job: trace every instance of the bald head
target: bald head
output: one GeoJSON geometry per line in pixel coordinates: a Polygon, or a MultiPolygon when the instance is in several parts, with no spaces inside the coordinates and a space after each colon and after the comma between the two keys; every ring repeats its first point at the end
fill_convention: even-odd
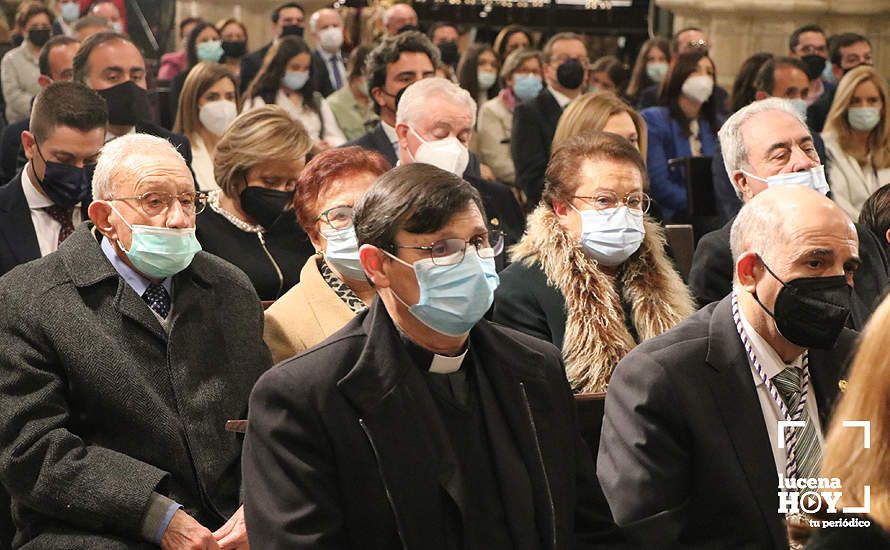
{"type": "Polygon", "coordinates": [[[407,25],[417,26],[417,15],[414,9],[409,4],[398,3],[387,9],[383,17],[383,22],[388,35],[394,35],[398,33],[401,28],[407,25]]]}
{"type": "Polygon", "coordinates": [[[823,253],[832,250],[834,254],[858,261],[858,239],[854,225],[847,215],[832,201],[817,191],[803,186],[789,185],[766,189],[749,200],[743,207],[734,221],[731,231],[731,248],[734,261],[738,262],[745,254],[755,253],[772,266],[790,262],[810,250],[821,247],[823,253]]]}

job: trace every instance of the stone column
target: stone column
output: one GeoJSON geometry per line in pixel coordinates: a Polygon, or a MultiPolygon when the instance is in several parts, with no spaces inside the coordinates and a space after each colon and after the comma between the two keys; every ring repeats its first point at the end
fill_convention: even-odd
{"type": "Polygon", "coordinates": [[[816,23],[822,26],[828,35],[843,32],[856,32],[867,36],[871,42],[878,71],[885,76],[890,76],[890,3],[886,0],[655,0],[658,6],[669,10],[675,15],[674,28],[679,29],[688,26],[697,26],[706,31],[712,44],[711,54],[717,68],[719,82],[727,88],[731,85],[742,62],[753,53],[764,51],[779,55],[788,55],[788,39],[795,28],[808,23],[816,23]]]}

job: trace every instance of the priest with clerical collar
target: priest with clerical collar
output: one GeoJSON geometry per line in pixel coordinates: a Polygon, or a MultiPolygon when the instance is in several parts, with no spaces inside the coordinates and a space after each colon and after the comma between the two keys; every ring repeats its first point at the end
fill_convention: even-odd
{"type": "Polygon", "coordinates": [[[574,548],[580,541],[609,544],[618,536],[593,472],[589,451],[580,436],[572,397],[557,347],[484,320],[498,282],[493,259],[502,250],[502,237],[488,231],[479,193],[461,178],[427,164],[413,162],[382,175],[355,208],[355,225],[362,267],[379,295],[370,308],[324,342],[263,375],[252,393],[243,465],[246,519],[253,548],[528,548],[574,548]]]}

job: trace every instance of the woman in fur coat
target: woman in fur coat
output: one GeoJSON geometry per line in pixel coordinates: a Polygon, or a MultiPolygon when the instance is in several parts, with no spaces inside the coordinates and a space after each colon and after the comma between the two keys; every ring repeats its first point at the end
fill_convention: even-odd
{"type": "Polygon", "coordinates": [[[672,328],[695,311],[692,297],[665,253],[663,228],[645,215],[649,206],[647,169],[640,154],[628,141],[614,134],[587,131],[563,143],[553,154],[546,173],[546,186],[542,201],[528,218],[526,234],[511,252],[512,264],[500,274],[501,282],[495,296],[494,321],[549,341],[562,349],[568,379],[576,393],[605,392],[614,367],[636,344],[672,328]]]}

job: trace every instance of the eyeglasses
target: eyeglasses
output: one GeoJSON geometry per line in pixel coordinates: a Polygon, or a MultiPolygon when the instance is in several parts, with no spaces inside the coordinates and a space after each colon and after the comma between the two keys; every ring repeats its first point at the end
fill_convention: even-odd
{"type": "Polygon", "coordinates": [[[343,229],[353,226],[353,222],[354,210],[352,206],[347,206],[343,205],[330,208],[322,212],[314,221],[322,220],[335,229],[343,229]]]}
{"type": "Polygon", "coordinates": [[[692,50],[700,50],[705,51],[709,50],[710,45],[707,41],[699,39],[700,40],[694,40],[687,43],[687,47],[692,50]]]}
{"type": "Polygon", "coordinates": [[[138,196],[120,197],[113,197],[108,200],[119,201],[135,200],[139,208],[148,216],[156,216],[166,213],[173,205],[174,201],[178,201],[184,213],[188,215],[199,214],[205,209],[207,202],[207,192],[184,192],[176,195],[164,192],[147,192],[138,196]]]}
{"type": "Polygon", "coordinates": [[[640,192],[632,192],[627,194],[623,199],[619,199],[618,195],[610,190],[599,191],[593,196],[581,196],[575,195],[571,198],[579,199],[590,205],[596,210],[603,210],[617,207],[622,204],[633,210],[638,210],[644,213],[648,212],[651,205],[651,199],[647,194],[640,192]]]}
{"type": "Polygon", "coordinates": [[[443,239],[435,242],[428,246],[404,246],[395,244],[391,245],[394,253],[398,248],[423,250],[428,252],[434,264],[443,266],[460,264],[464,257],[467,245],[474,245],[480,258],[494,258],[504,250],[504,238],[502,233],[498,231],[492,231],[488,233],[476,235],[467,240],[457,238],[443,239]]]}

